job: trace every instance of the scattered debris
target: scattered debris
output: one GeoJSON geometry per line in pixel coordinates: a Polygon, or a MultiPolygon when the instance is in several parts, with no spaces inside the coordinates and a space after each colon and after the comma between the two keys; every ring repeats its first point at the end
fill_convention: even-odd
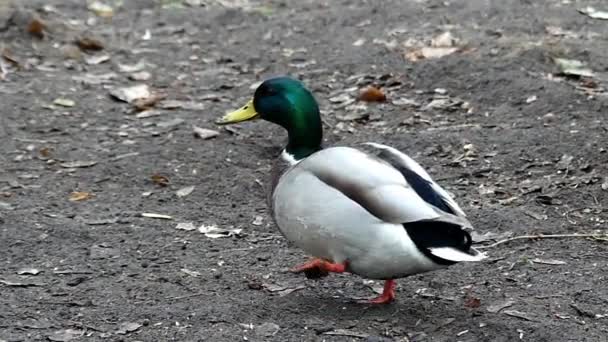
{"type": "Polygon", "coordinates": [[[487,311],[491,313],[497,313],[504,309],[509,307],[513,305],[515,302],[511,300],[505,300],[507,301],[500,302],[490,305],[487,307],[487,311]]]}
{"type": "Polygon", "coordinates": [[[184,230],[188,231],[195,230],[196,228],[196,226],[191,222],[181,222],[177,224],[175,228],[179,230],[184,230]]]}
{"type": "Polygon", "coordinates": [[[104,49],[104,44],[99,40],[94,38],[86,37],[80,37],[75,40],[75,43],[81,50],[86,51],[100,51],[104,49]]]}
{"type": "Polygon", "coordinates": [[[564,265],[567,263],[564,261],[553,259],[546,259],[534,258],[536,259],[532,259],[532,261],[533,263],[549,265],[564,265]]]}
{"type": "Polygon", "coordinates": [[[89,199],[93,197],[91,193],[89,192],[83,192],[78,191],[70,193],[69,198],[69,200],[75,202],[80,201],[84,201],[89,199]]]}
{"type": "Polygon", "coordinates": [[[594,318],[596,318],[596,314],[590,310],[582,307],[574,303],[571,303],[570,306],[576,311],[578,315],[585,317],[594,318]]]}
{"type": "Polygon", "coordinates": [[[222,238],[234,236],[238,236],[242,231],[242,229],[225,229],[219,228],[214,225],[201,225],[198,229],[198,231],[206,236],[206,237],[215,239],[216,238],[222,238]]]}
{"type": "Polygon", "coordinates": [[[256,215],[253,221],[252,220],[252,225],[259,226],[261,226],[263,223],[263,217],[259,215],[256,215]]]}
{"type": "Polygon", "coordinates": [[[176,195],[181,198],[185,197],[189,195],[194,191],[195,187],[196,186],[188,186],[186,187],[180,188],[180,189],[176,191],[176,195]]]}
{"type": "Polygon", "coordinates": [[[594,77],[595,73],[582,62],[578,60],[569,59],[561,58],[554,58],[554,63],[559,67],[560,73],[567,76],[584,77],[594,77]]]}
{"type": "Polygon", "coordinates": [[[142,326],[142,324],[130,322],[124,322],[126,323],[121,323],[117,330],[116,329],[116,334],[125,335],[128,333],[136,331],[142,326]]]}
{"type": "Polygon", "coordinates": [[[323,335],[341,336],[352,337],[361,338],[365,338],[369,337],[369,334],[350,330],[344,329],[334,329],[336,330],[332,330],[324,332],[323,331],[323,335]]]}
{"type": "Polygon", "coordinates": [[[141,71],[145,68],[147,64],[144,60],[141,60],[135,64],[131,65],[125,64],[118,64],[117,66],[120,72],[125,73],[132,73],[141,71]]]}
{"type": "Polygon", "coordinates": [[[111,90],[110,93],[111,96],[123,102],[132,103],[136,100],[144,98],[147,98],[151,96],[151,92],[148,86],[144,84],[137,85],[128,87],[116,88],[111,90]]]}
{"type": "Polygon", "coordinates": [[[452,54],[460,50],[461,48],[456,46],[458,40],[449,32],[445,32],[431,39],[431,46],[420,47],[405,53],[405,58],[412,62],[416,62],[420,60],[441,58],[452,54]]]}
{"type": "Polygon", "coordinates": [[[196,126],[192,126],[194,135],[196,137],[205,140],[213,138],[221,134],[217,131],[196,126]]]}
{"type": "Polygon", "coordinates": [[[105,244],[101,244],[97,245],[90,246],[89,253],[89,257],[94,260],[107,259],[116,258],[120,256],[120,251],[117,249],[105,244]]]}
{"type": "Polygon", "coordinates": [[[94,1],[90,3],[89,2],[88,9],[95,14],[100,17],[108,18],[113,16],[114,12],[113,8],[111,6],[99,1],[94,1]]]}
{"type": "Polygon", "coordinates": [[[46,24],[42,22],[39,18],[34,17],[29,23],[26,29],[28,33],[29,33],[33,36],[39,39],[43,39],[44,37],[44,32],[46,28],[46,24]]]}
{"type": "Polygon", "coordinates": [[[173,219],[173,217],[169,215],[153,213],[142,213],[141,215],[142,217],[158,219],[171,220],[173,219]]]}
{"type": "Polygon", "coordinates": [[[537,320],[529,315],[529,314],[515,310],[504,310],[503,313],[509,316],[518,318],[529,321],[535,321],[537,320]]]}
{"type": "Polygon", "coordinates": [[[149,110],[166,97],[166,95],[164,94],[157,93],[153,93],[148,96],[149,97],[139,98],[134,100],[133,103],[134,106],[137,111],[142,111],[149,110]]]}
{"type": "Polygon", "coordinates": [[[110,55],[95,55],[91,56],[85,57],[85,63],[89,65],[96,65],[107,62],[108,61],[111,59],[110,55]]]}
{"type": "Polygon", "coordinates": [[[255,333],[259,336],[264,337],[268,337],[275,336],[278,332],[280,329],[279,325],[278,325],[274,323],[266,322],[255,327],[255,333]]]}
{"type": "Polygon", "coordinates": [[[180,271],[188,275],[193,277],[197,277],[201,275],[201,273],[197,271],[193,271],[185,268],[181,268],[180,271]]]}
{"type": "Polygon", "coordinates": [[[41,272],[39,269],[33,268],[22,268],[15,272],[19,275],[37,275],[41,272]]]}
{"type": "Polygon", "coordinates": [[[480,299],[469,294],[466,298],[464,302],[464,306],[468,308],[476,308],[480,307],[481,303],[481,301],[480,299]]]}
{"type": "Polygon", "coordinates": [[[370,86],[360,91],[358,98],[360,101],[371,102],[385,102],[386,100],[386,96],[382,90],[372,86],[370,86]]]}
{"type": "Polygon", "coordinates": [[[72,107],[75,105],[75,101],[74,101],[70,99],[62,98],[58,98],[53,101],[53,104],[64,107],[72,107]]]}
{"type": "Polygon", "coordinates": [[[170,182],[169,178],[163,175],[159,174],[153,174],[150,178],[154,184],[164,187],[168,186],[170,182]]]}
{"type": "Polygon", "coordinates": [[[80,337],[84,335],[85,331],[84,330],[70,329],[66,329],[64,330],[59,330],[47,335],[48,340],[56,342],[66,342],[80,337]]]}
{"type": "Polygon", "coordinates": [[[278,294],[281,297],[288,295],[296,291],[298,291],[307,288],[303,285],[299,285],[295,287],[290,287],[282,285],[263,283],[261,287],[272,293],[278,294]]]}
{"type": "Polygon", "coordinates": [[[588,6],[587,7],[579,9],[579,12],[588,16],[591,18],[595,19],[608,20],[608,11],[596,10],[594,7],[588,6]]]}
{"type": "Polygon", "coordinates": [[[43,283],[35,282],[30,280],[26,278],[21,278],[23,279],[0,279],[0,284],[3,284],[10,287],[30,287],[42,286],[46,285],[43,283]]]}
{"type": "Polygon", "coordinates": [[[174,127],[179,125],[183,123],[184,121],[183,119],[179,118],[175,118],[170,120],[157,123],[156,126],[162,128],[166,129],[174,127]]]}
{"type": "Polygon", "coordinates": [[[60,164],[61,167],[68,168],[86,168],[91,167],[97,164],[97,161],[72,161],[70,162],[65,162],[60,164]]]}

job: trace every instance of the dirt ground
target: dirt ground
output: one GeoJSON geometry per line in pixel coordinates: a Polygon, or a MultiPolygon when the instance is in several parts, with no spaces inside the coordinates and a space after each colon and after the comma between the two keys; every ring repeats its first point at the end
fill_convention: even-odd
{"type": "Polygon", "coordinates": [[[396,146],[421,162],[455,196],[476,227],[475,238],[482,247],[506,238],[529,234],[606,234],[608,195],[608,98],[604,90],[608,68],[608,21],[592,18],[577,11],[588,6],[608,10],[605,2],[556,0],[380,1],[191,1],[192,7],[177,1],[108,1],[114,12],[88,10],[85,0],[16,1],[23,6],[12,20],[0,21],[3,54],[0,87],[0,341],[606,341],[608,337],[608,248],[606,237],[570,237],[516,240],[486,248],[491,257],[483,263],[458,265],[446,270],[398,280],[397,302],[386,306],[359,305],[355,299],[372,296],[380,284],[346,274],[311,281],[286,271],[307,257],[285,242],[267,215],[263,191],[272,161],[285,141],[284,131],[259,121],[226,128],[215,126],[215,118],[247,101],[256,82],[271,75],[292,74],[311,86],[319,100],[325,122],[327,144],[351,144],[371,140],[396,146]],[[167,95],[163,100],[148,95],[132,104],[110,97],[110,91],[146,83],[155,94],[167,95]],[[377,104],[354,101],[359,90],[370,84],[381,87],[389,101],[377,104]],[[568,71],[557,66],[554,58],[579,59],[591,70],[568,71]],[[103,51],[80,51],[74,41],[90,49],[82,37],[99,39],[103,51]],[[192,126],[217,131],[217,137],[196,138],[192,126]],[[200,233],[197,227],[222,229],[218,235],[200,233]],[[37,19],[45,28],[30,26],[37,19]]]}

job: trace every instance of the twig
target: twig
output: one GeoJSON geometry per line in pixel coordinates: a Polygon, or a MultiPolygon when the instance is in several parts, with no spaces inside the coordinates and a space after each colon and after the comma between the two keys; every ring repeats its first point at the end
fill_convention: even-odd
{"type": "Polygon", "coordinates": [[[518,236],[498,241],[498,242],[485,246],[480,246],[475,248],[481,249],[492,248],[502,244],[517,240],[521,240],[528,239],[526,240],[537,239],[562,238],[590,238],[599,239],[603,241],[606,238],[608,238],[608,234],[580,234],[574,233],[572,234],[548,234],[528,235],[518,236]]]}

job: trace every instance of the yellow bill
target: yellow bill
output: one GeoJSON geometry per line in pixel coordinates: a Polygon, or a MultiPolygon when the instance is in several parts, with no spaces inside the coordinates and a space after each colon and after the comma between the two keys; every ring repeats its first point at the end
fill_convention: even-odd
{"type": "Polygon", "coordinates": [[[255,110],[253,104],[253,100],[249,100],[247,104],[240,108],[232,112],[228,113],[218,120],[217,119],[216,123],[221,124],[229,124],[236,123],[249,120],[252,120],[258,117],[258,113],[255,110]]]}

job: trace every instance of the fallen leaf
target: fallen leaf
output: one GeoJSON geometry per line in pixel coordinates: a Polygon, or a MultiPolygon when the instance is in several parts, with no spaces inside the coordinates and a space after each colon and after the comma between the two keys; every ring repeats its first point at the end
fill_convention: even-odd
{"type": "Polygon", "coordinates": [[[48,340],[58,342],[66,342],[80,337],[84,335],[85,331],[83,330],[70,329],[66,329],[64,330],[59,330],[47,335],[48,340]]]}
{"type": "Polygon", "coordinates": [[[370,102],[385,102],[386,100],[386,95],[379,89],[375,87],[371,86],[364,89],[359,93],[359,97],[357,98],[361,101],[370,102]]]}
{"type": "Polygon", "coordinates": [[[92,196],[92,194],[88,192],[72,192],[69,197],[69,200],[72,201],[82,201],[90,199],[92,196]]]}
{"type": "Polygon", "coordinates": [[[172,216],[168,215],[153,213],[142,213],[141,215],[142,217],[159,219],[172,220],[173,218],[172,216]]]}
{"type": "Polygon", "coordinates": [[[265,283],[261,285],[263,288],[272,293],[275,293],[282,297],[294,292],[305,288],[305,286],[301,285],[294,287],[289,287],[281,285],[265,283]]]}
{"type": "Polygon", "coordinates": [[[189,231],[194,230],[196,229],[195,225],[191,222],[181,222],[177,224],[175,228],[179,230],[184,230],[189,231]]]}
{"type": "Polygon", "coordinates": [[[608,20],[608,11],[604,11],[598,10],[590,6],[587,6],[587,7],[579,9],[579,12],[588,16],[591,18],[595,19],[608,20]]]}
{"type": "Polygon", "coordinates": [[[44,30],[46,29],[46,25],[39,19],[37,18],[33,18],[29,23],[27,27],[27,32],[36,37],[40,39],[44,38],[44,30]]]}
{"type": "Polygon", "coordinates": [[[586,77],[594,77],[595,73],[582,62],[578,60],[561,58],[554,58],[554,63],[559,67],[560,73],[567,76],[586,77]]]}
{"type": "Polygon", "coordinates": [[[564,265],[567,263],[564,261],[553,259],[544,259],[536,258],[532,260],[533,263],[551,265],[564,265]]]}
{"type": "Polygon", "coordinates": [[[206,237],[215,239],[216,238],[221,238],[226,237],[237,236],[241,233],[242,229],[233,229],[231,230],[219,228],[213,225],[203,225],[198,228],[198,231],[206,236],[206,237]]]}
{"type": "Polygon", "coordinates": [[[138,99],[147,98],[151,96],[151,92],[148,86],[144,84],[137,85],[128,87],[117,88],[110,90],[110,95],[117,99],[127,103],[131,103],[138,99]]]}
{"type": "Polygon", "coordinates": [[[75,101],[74,101],[70,99],[62,98],[58,98],[53,101],[53,104],[58,105],[64,107],[72,107],[75,105],[75,101]]]}
{"type": "Polygon", "coordinates": [[[464,304],[464,306],[468,308],[478,308],[481,304],[481,303],[480,299],[470,295],[465,299],[464,304]]]}
{"type": "Polygon", "coordinates": [[[183,119],[179,118],[175,118],[170,120],[157,123],[156,126],[165,129],[174,127],[179,125],[183,123],[184,121],[183,119]]]}
{"type": "Polygon", "coordinates": [[[104,47],[103,43],[99,40],[94,38],[86,37],[79,37],[79,38],[75,40],[76,45],[82,50],[85,51],[100,51],[104,49],[104,47]]]}
{"type": "Polygon", "coordinates": [[[68,168],[85,168],[93,166],[97,164],[97,162],[95,161],[73,161],[69,162],[65,162],[60,164],[61,167],[68,168]]]}
{"type": "Polygon", "coordinates": [[[114,12],[112,7],[106,4],[99,1],[94,1],[88,5],[88,9],[100,17],[108,18],[113,16],[114,12]]]}
{"type": "Polygon", "coordinates": [[[117,77],[117,73],[112,73],[98,74],[86,74],[82,76],[74,76],[71,78],[75,81],[80,82],[84,84],[94,85],[107,83],[111,83],[112,80],[117,77]]]}
{"type": "Polygon", "coordinates": [[[38,275],[41,271],[35,268],[22,268],[15,272],[19,275],[38,275]]]}
{"type": "Polygon", "coordinates": [[[189,195],[194,191],[195,187],[196,186],[186,186],[188,187],[184,187],[176,191],[176,195],[181,198],[185,197],[189,195]]]}
{"type": "Polygon", "coordinates": [[[169,178],[163,175],[159,174],[154,174],[150,177],[152,181],[152,182],[158,185],[163,187],[168,186],[170,182],[169,178]]]}
{"type": "Polygon", "coordinates": [[[217,131],[209,129],[203,128],[197,126],[193,126],[193,128],[194,136],[201,139],[205,140],[213,138],[221,134],[217,131]]]}
{"type": "Polygon", "coordinates": [[[126,323],[121,323],[119,327],[116,331],[116,334],[124,335],[128,333],[133,332],[139,329],[142,325],[142,324],[130,322],[124,322],[126,323]]]}
{"type": "Polygon", "coordinates": [[[498,302],[496,303],[488,306],[487,309],[487,311],[493,313],[497,313],[504,309],[509,307],[513,305],[515,302],[511,300],[506,300],[508,301],[498,302]]]}

